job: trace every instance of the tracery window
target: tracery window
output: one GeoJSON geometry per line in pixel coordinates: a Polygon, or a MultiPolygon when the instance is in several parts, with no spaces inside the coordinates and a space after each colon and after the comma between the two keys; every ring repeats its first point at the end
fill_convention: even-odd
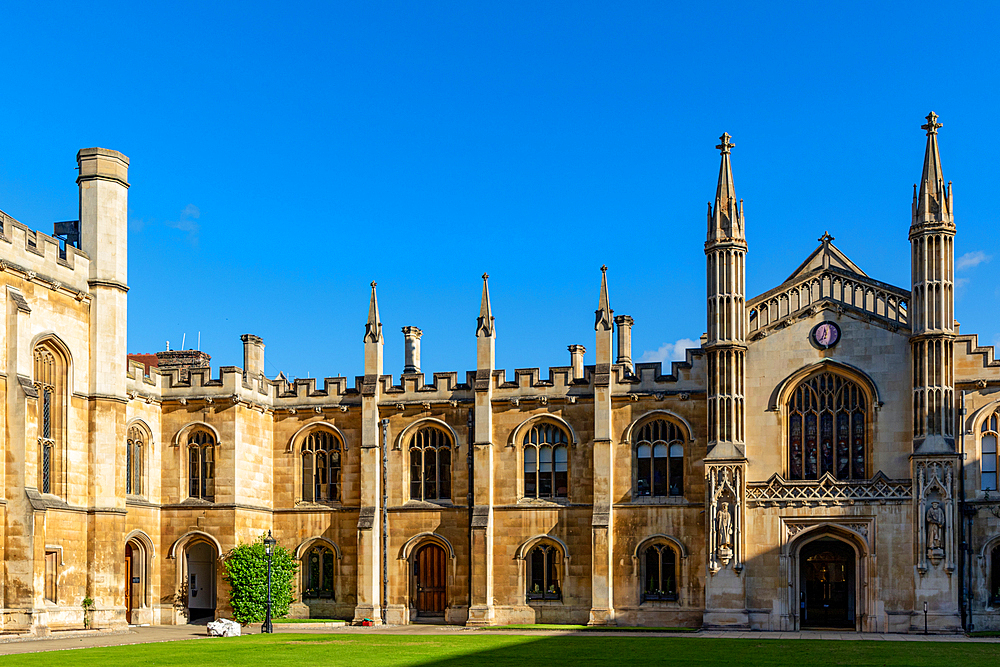
{"type": "Polygon", "coordinates": [[[451,496],[451,452],[452,444],[451,437],[443,430],[433,426],[423,426],[411,438],[409,447],[411,476],[410,498],[414,500],[449,500],[451,496]]]}
{"type": "Polygon", "coordinates": [[[523,439],[524,495],[529,498],[566,498],[568,494],[568,438],[566,432],[560,427],[550,423],[537,423],[530,428],[523,439]]]}
{"type": "Polygon", "coordinates": [[[316,430],[306,436],[302,446],[302,500],[307,501],[341,501],[341,446],[338,438],[334,433],[324,430],[316,430]]]}
{"type": "Polygon", "coordinates": [[[663,419],[656,419],[646,423],[640,428],[636,437],[636,454],[637,458],[636,477],[636,492],[638,496],[647,496],[662,497],[683,495],[683,448],[684,434],[680,426],[663,419]]]}
{"type": "Polygon", "coordinates": [[[335,552],[326,546],[315,546],[308,551],[305,558],[305,577],[303,595],[303,599],[335,599],[334,578],[335,552]]]}
{"type": "Polygon", "coordinates": [[[138,425],[133,425],[128,430],[126,446],[126,494],[141,495],[143,492],[143,474],[145,443],[145,436],[143,431],[138,425]]]}
{"type": "Polygon", "coordinates": [[[677,600],[676,553],[669,545],[661,543],[649,545],[642,553],[642,601],[672,601],[677,600]]]}
{"type": "Polygon", "coordinates": [[[527,600],[561,600],[560,575],[562,556],[559,548],[551,544],[543,543],[535,546],[530,550],[527,562],[528,574],[527,578],[528,588],[526,594],[527,600]]]}
{"type": "Polygon", "coordinates": [[[189,464],[189,497],[210,501],[214,501],[215,495],[214,474],[215,470],[214,461],[214,450],[216,443],[214,436],[208,431],[199,429],[193,432],[188,438],[189,464]]]}
{"type": "Polygon", "coordinates": [[[839,480],[866,479],[866,459],[868,402],[865,394],[858,384],[844,377],[827,371],[804,380],[795,390],[788,404],[789,479],[815,480],[828,471],[839,480]]]}
{"type": "Polygon", "coordinates": [[[998,450],[998,437],[1000,433],[998,429],[998,421],[1000,421],[1000,411],[999,409],[982,422],[980,435],[981,453],[981,490],[997,490],[998,450]]]}
{"type": "Polygon", "coordinates": [[[63,428],[63,395],[66,384],[66,363],[62,356],[45,341],[34,349],[34,386],[38,395],[39,414],[38,419],[38,454],[39,472],[38,487],[44,493],[57,493],[56,480],[58,479],[63,428]]]}

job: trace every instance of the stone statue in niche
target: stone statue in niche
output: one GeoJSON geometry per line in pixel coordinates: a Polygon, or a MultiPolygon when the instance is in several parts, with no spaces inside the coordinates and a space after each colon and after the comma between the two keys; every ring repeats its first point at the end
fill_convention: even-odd
{"type": "Polygon", "coordinates": [[[723,501],[718,510],[716,516],[716,531],[719,548],[718,553],[719,560],[724,564],[728,564],[733,554],[732,547],[732,515],[729,508],[729,503],[723,501]]]}
{"type": "Polygon", "coordinates": [[[928,556],[935,563],[944,556],[943,539],[945,524],[945,514],[938,501],[933,501],[930,506],[926,511],[927,544],[928,552],[928,556]]]}

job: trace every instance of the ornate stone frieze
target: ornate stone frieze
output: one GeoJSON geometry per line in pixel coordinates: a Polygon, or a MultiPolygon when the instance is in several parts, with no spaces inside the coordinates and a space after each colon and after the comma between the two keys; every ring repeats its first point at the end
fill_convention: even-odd
{"type": "Polygon", "coordinates": [[[917,516],[921,518],[918,528],[918,553],[919,557],[918,570],[922,573],[943,563],[947,572],[953,572],[956,566],[955,551],[955,506],[954,495],[955,475],[954,462],[950,459],[914,459],[914,490],[917,507],[917,516]]]}
{"type": "Polygon", "coordinates": [[[911,481],[907,480],[894,480],[887,478],[881,471],[869,480],[853,481],[838,481],[829,473],[824,474],[819,480],[787,481],[777,474],[773,475],[767,482],[753,482],[747,484],[746,496],[748,505],[752,507],[759,506],[766,507],[851,505],[856,503],[875,504],[902,503],[912,499],[911,481]]]}

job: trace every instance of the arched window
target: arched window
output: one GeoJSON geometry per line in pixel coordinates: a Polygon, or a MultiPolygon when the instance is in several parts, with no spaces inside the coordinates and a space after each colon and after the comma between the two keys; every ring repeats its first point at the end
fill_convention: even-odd
{"type": "Polygon", "coordinates": [[[414,500],[449,500],[451,496],[451,450],[452,444],[450,436],[443,430],[433,426],[426,426],[419,429],[411,438],[409,447],[411,476],[410,498],[414,500]]]}
{"type": "Polygon", "coordinates": [[[550,423],[537,423],[530,428],[523,440],[524,482],[524,496],[530,498],[565,498],[568,494],[568,440],[566,432],[562,428],[550,423]]]}
{"type": "Polygon", "coordinates": [[[334,582],[334,570],[335,552],[326,546],[319,545],[313,547],[306,553],[304,567],[304,582],[303,599],[335,599],[334,582]]]}
{"type": "Polygon", "coordinates": [[[789,478],[795,480],[814,480],[829,471],[839,480],[866,479],[866,458],[868,401],[861,387],[853,381],[830,372],[824,372],[807,379],[796,387],[788,403],[789,478]]]}
{"type": "Polygon", "coordinates": [[[550,544],[542,543],[535,546],[530,550],[527,561],[527,600],[561,600],[560,574],[562,559],[562,555],[559,548],[550,544]]]}
{"type": "Polygon", "coordinates": [[[677,425],[662,418],[646,422],[639,430],[636,439],[637,473],[636,486],[636,495],[641,496],[667,497],[683,495],[683,430],[677,425]]]}
{"type": "Polygon", "coordinates": [[[677,599],[676,552],[669,545],[661,543],[649,545],[642,553],[641,567],[642,585],[641,601],[673,601],[677,599]]]}
{"type": "Polygon", "coordinates": [[[302,500],[307,501],[340,501],[341,483],[341,448],[339,440],[331,431],[318,430],[310,433],[306,436],[302,446],[302,500]]]}
{"type": "Polygon", "coordinates": [[[998,437],[1000,433],[998,429],[998,420],[1000,420],[1000,409],[991,415],[982,422],[980,438],[981,452],[981,490],[997,490],[998,437]]]}
{"type": "Polygon", "coordinates": [[[37,487],[44,493],[59,493],[58,481],[62,474],[62,454],[64,438],[64,396],[66,389],[67,365],[65,359],[49,341],[44,341],[34,348],[34,386],[38,395],[38,466],[39,476],[37,487]]]}
{"type": "Polygon", "coordinates": [[[143,491],[143,472],[144,466],[145,436],[143,431],[138,425],[133,425],[128,430],[126,446],[126,494],[141,495],[143,491]]]}
{"type": "Polygon", "coordinates": [[[213,435],[208,430],[196,430],[188,437],[189,463],[189,495],[193,498],[198,498],[209,501],[214,501],[215,494],[214,477],[214,448],[216,443],[213,435]]]}

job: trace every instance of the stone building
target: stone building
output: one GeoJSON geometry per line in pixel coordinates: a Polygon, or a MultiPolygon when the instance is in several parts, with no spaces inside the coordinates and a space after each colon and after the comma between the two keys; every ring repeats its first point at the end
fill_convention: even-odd
{"type": "Polygon", "coordinates": [[[243,367],[211,368],[208,354],[184,350],[126,357],[128,158],[98,147],[79,151],[80,216],[48,236],[0,213],[2,396],[2,631],[39,633],[82,625],[84,597],[94,598],[96,625],[169,624],[229,613],[219,556],[269,530],[301,560],[293,615],[406,623],[422,617],[469,625],[546,622],[790,630],[815,626],[901,632],[923,630],[924,606],[932,630],[1000,627],[1000,496],[997,488],[1000,365],[974,335],[961,334],[953,316],[953,198],[941,172],[935,114],[926,122],[926,155],[909,225],[913,280],[905,289],[873,279],[841,252],[828,234],[783,284],[747,300],[745,220],[735,193],[728,133],[720,137],[721,167],[707,228],[707,332],[681,363],[634,363],[630,348],[632,317],[614,314],[604,270],[595,317],[596,365],[583,365],[583,346],[569,346],[569,365],[507,372],[494,366],[495,321],[486,276],[474,332],[478,365],[464,374],[422,372],[419,328],[403,328],[406,368],[397,378],[383,371],[383,335],[374,282],[363,336],[364,368],[359,377],[297,380],[264,377],[264,341],[245,334],[243,367]]]}

